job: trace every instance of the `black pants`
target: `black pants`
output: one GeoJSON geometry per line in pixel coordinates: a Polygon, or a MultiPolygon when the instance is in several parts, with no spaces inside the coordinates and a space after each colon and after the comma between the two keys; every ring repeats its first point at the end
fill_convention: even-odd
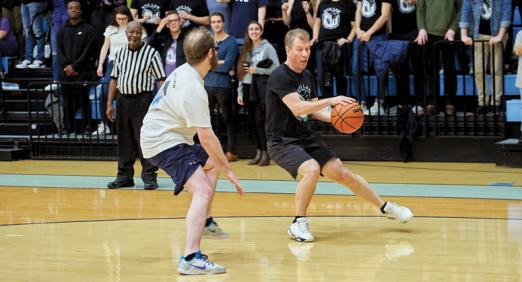
{"type": "Polygon", "coordinates": [[[428,103],[432,104],[439,95],[440,88],[439,81],[440,57],[442,57],[442,61],[444,73],[444,94],[446,97],[446,104],[453,104],[455,99],[457,87],[457,75],[455,65],[455,52],[456,48],[454,44],[446,41],[437,43],[438,41],[445,40],[443,36],[428,34],[428,41],[426,44],[426,69],[428,86],[424,88],[428,97],[428,103]]]}
{"type": "Polygon", "coordinates": [[[233,93],[231,88],[213,87],[205,87],[208,94],[209,102],[209,109],[211,113],[213,112],[216,107],[218,103],[227,129],[227,151],[235,154],[237,153],[236,142],[236,138],[234,125],[233,106],[233,98],[232,100],[233,93]]]}
{"type": "Polygon", "coordinates": [[[421,61],[423,60],[421,49],[422,51],[422,47],[412,42],[408,47],[407,55],[404,61],[395,66],[393,72],[396,78],[397,104],[403,106],[411,105],[421,102],[423,73],[421,61]],[[410,75],[413,74],[414,80],[414,97],[411,97],[410,82],[410,75]]]}
{"type": "Polygon", "coordinates": [[[267,20],[264,27],[263,38],[269,41],[275,48],[278,56],[279,62],[286,62],[286,52],[284,40],[285,36],[288,31],[288,27],[284,24],[283,20],[267,20]]]}
{"type": "Polygon", "coordinates": [[[137,157],[139,157],[142,167],[141,177],[145,183],[156,179],[158,168],[149,163],[143,156],[140,146],[140,132],[144,118],[148,110],[150,104],[153,98],[152,92],[146,92],[135,95],[124,95],[118,92],[117,107],[118,146],[118,171],[117,178],[122,179],[131,180],[134,176],[134,170],[133,166],[137,157]]]}
{"type": "Polygon", "coordinates": [[[61,89],[64,102],[64,120],[66,131],[70,133],[75,133],[82,134],[88,132],[90,135],[91,127],[90,103],[89,98],[89,86],[82,85],[80,82],[86,81],[88,77],[86,73],[81,73],[78,75],[73,77],[69,77],[62,73],[61,80],[65,82],[76,82],[74,83],[64,83],[61,89]],[[82,117],[77,120],[75,116],[77,111],[81,112],[82,117]]]}
{"type": "Polygon", "coordinates": [[[324,53],[322,48],[321,43],[317,44],[316,53],[317,81],[323,98],[333,97],[333,77],[335,77],[337,93],[337,95],[346,95],[347,85],[346,77],[347,73],[347,65],[351,64],[351,60],[349,54],[351,54],[351,48],[349,44],[344,44],[341,48],[342,53],[340,58],[335,65],[325,65],[323,58],[324,53]]]}
{"type": "MultiPolygon", "coordinates": [[[[248,120],[253,132],[256,144],[256,149],[267,151],[266,139],[265,126],[266,114],[266,110],[265,103],[261,104],[261,101],[257,98],[253,98],[252,96],[258,95],[259,87],[263,85],[255,84],[253,79],[252,84],[243,84],[244,101],[247,110],[247,114],[248,120]]],[[[266,92],[266,87],[264,89],[266,92]]]]}

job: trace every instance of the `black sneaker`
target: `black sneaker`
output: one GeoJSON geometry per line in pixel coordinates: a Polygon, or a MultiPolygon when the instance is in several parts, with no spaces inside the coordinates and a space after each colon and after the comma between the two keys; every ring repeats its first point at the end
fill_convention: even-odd
{"type": "Polygon", "coordinates": [[[147,190],[154,190],[158,188],[160,186],[158,185],[156,180],[151,180],[153,181],[145,182],[144,183],[144,189],[147,190]]]}
{"type": "Polygon", "coordinates": [[[134,184],[133,180],[119,179],[117,179],[107,184],[107,188],[111,189],[126,188],[130,187],[134,187],[135,184],[134,184]]]}

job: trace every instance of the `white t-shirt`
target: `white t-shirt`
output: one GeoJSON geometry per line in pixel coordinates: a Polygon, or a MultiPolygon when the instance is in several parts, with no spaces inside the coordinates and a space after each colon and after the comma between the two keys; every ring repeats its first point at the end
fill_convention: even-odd
{"type": "Polygon", "coordinates": [[[184,144],[193,145],[193,138],[196,133],[196,128],[199,127],[211,128],[210,114],[208,104],[208,95],[205,90],[203,80],[195,68],[185,63],[170,74],[154,98],[144,119],[141,131],[140,143],[144,158],[151,158],[164,151],[176,145],[184,143],[184,144]]]}

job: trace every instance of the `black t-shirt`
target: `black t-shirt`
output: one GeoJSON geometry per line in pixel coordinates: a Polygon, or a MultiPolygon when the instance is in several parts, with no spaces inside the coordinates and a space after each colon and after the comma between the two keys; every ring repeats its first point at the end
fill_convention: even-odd
{"type": "Polygon", "coordinates": [[[491,16],[491,0],[483,0],[482,14],[481,15],[479,29],[479,33],[485,35],[493,35],[490,33],[492,33],[490,24],[491,16]]]}
{"type": "MultiPolygon", "coordinates": [[[[309,25],[307,19],[307,15],[306,15],[302,6],[302,2],[307,0],[295,0],[291,12],[291,16],[290,29],[300,28],[305,30],[312,34],[312,30],[309,25]]],[[[310,5],[310,13],[314,14],[313,13],[312,8],[310,5]]]]}
{"type": "Polygon", "coordinates": [[[297,73],[290,69],[287,64],[280,64],[271,74],[267,83],[266,111],[267,113],[265,127],[268,141],[274,137],[292,137],[297,138],[311,135],[313,132],[310,127],[309,115],[296,117],[282,100],[286,95],[296,92],[300,95],[302,100],[309,101],[317,97],[316,90],[312,74],[307,69],[301,73],[297,73]]]}
{"type": "Polygon", "coordinates": [[[354,21],[355,7],[351,1],[352,0],[342,0],[337,2],[327,1],[321,2],[318,8],[318,16],[321,20],[321,24],[319,32],[319,41],[329,41],[336,40],[343,37],[347,37],[350,33],[351,29],[351,21],[354,21]]]}
{"type": "Polygon", "coordinates": [[[392,13],[392,33],[390,34],[390,38],[408,40],[412,40],[416,37],[418,32],[417,28],[416,13],[416,8],[415,4],[409,4],[404,0],[393,0],[392,5],[393,12],[392,13]]]}
{"type": "Polygon", "coordinates": [[[162,18],[164,17],[168,2],[168,0],[132,0],[131,7],[132,9],[136,9],[138,14],[138,18],[142,18],[146,15],[150,17],[149,21],[143,24],[143,26],[147,32],[147,35],[150,36],[158,26],[155,23],[157,17],[162,18]]]}
{"type": "Polygon", "coordinates": [[[268,1],[266,8],[266,14],[265,18],[267,19],[272,18],[282,18],[282,9],[281,11],[282,1],[280,0],[268,0],[267,3],[268,1]]]}
{"type": "MultiPolygon", "coordinates": [[[[170,0],[170,4],[169,6],[170,10],[175,10],[179,13],[187,13],[198,17],[209,16],[209,11],[205,0],[170,0]]],[[[194,23],[190,21],[185,21],[183,25],[182,24],[182,29],[187,30],[200,25],[194,23]]]]}
{"type": "MultiPolygon", "coordinates": [[[[381,15],[382,9],[382,3],[390,3],[391,5],[391,0],[358,0],[358,2],[361,2],[361,30],[365,31],[369,30],[381,15]]],[[[374,35],[380,35],[386,33],[386,24],[384,24],[379,30],[374,33],[374,35]]]]}

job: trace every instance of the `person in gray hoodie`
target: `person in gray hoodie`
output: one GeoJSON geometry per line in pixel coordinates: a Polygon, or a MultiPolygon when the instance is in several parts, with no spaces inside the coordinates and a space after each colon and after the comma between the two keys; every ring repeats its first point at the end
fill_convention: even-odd
{"type": "Polygon", "coordinates": [[[268,77],[275,68],[279,66],[279,62],[276,51],[270,42],[261,38],[263,31],[262,27],[257,21],[252,21],[248,24],[243,47],[242,47],[237,69],[240,85],[238,91],[238,104],[242,105],[246,105],[249,121],[254,131],[254,135],[256,142],[256,155],[254,159],[247,164],[251,165],[267,166],[271,163],[267,151],[265,127],[266,111],[266,85],[268,77]]]}

